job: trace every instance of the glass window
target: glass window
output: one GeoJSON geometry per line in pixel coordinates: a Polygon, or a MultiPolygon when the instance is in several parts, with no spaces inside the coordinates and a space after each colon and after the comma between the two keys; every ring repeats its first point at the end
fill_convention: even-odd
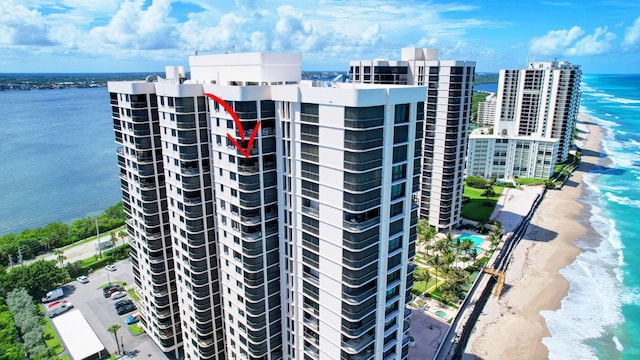
{"type": "Polygon", "coordinates": [[[405,182],[393,185],[392,184],[391,193],[391,200],[394,200],[404,196],[405,192],[405,182]]]}
{"type": "Polygon", "coordinates": [[[405,123],[409,121],[409,104],[398,104],[396,105],[395,106],[395,120],[394,120],[396,124],[401,123],[405,123]]]}

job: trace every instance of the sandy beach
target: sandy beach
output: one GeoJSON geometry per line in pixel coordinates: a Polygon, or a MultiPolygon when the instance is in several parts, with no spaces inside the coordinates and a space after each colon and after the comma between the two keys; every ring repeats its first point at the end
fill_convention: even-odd
{"type": "Polygon", "coordinates": [[[559,270],[572,263],[581,251],[572,242],[590,231],[579,221],[587,210],[578,200],[583,190],[582,178],[584,173],[596,168],[599,164],[601,128],[591,123],[588,117],[580,114],[578,125],[579,133],[576,143],[582,150],[582,162],[561,191],[548,191],[544,200],[536,212],[524,237],[514,252],[506,276],[505,291],[499,300],[492,297],[488,302],[475,327],[466,349],[464,359],[548,359],[548,350],[542,343],[542,338],[550,335],[543,317],[539,314],[543,310],[555,310],[559,308],[562,300],[568,293],[568,282],[559,274],[559,270]]]}

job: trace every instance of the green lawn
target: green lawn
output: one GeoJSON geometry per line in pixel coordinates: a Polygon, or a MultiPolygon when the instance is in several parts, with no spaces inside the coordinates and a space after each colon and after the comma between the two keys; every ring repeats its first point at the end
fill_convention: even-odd
{"type": "MultiPolygon", "coordinates": [[[[68,245],[61,248],[61,250],[67,250],[74,247],[82,245],[95,240],[97,239],[97,236],[93,236],[85,239],[83,239],[68,245]]],[[[102,238],[109,235],[112,231],[116,234],[121,231],[126,229],[126,225],[121,226],[121,227],[113,229],[107,232],[100,235],[101,237],[102,238]]],[[[115,244],[122,243],[122,240],[117,240],[119,241],[115,244]]]]}
{"type": "Polygon", "coordinates": [[[433,276],[426,285],[424,281],[415,281],[411,293],[417,296],[419,296],[420,295],[428,289],[430,289],[434,287],[436,283],[436,280],[433,276]]]}
{"type": "Polygon", "coordinates": [[[50,350],[50,353],[55,356],[63,351],[64,349],[55,331],[52,326],[49,318],[44,318],[45,331],[44,332],[43,337],[47,346],[50,350]]]}
{"type": "Polygon", "coordinates": [[[141,330],[137,323],[133,324],[127,325],[130,332],[134,335],[138,335],[142,333],[143,333],[142,328],[141,330]]]}
{"type": "Polygon", "coordinates": [[[140,299],[136,292],[134,292],[136,291],[132,289],[128,291],[129,294],[133,300],[137,301],[141,300],[140,299]]]}
{"type": "Polygon", "coordinates": [[[499,197],[503,190],[503,186],[493,186],[496,196],[488,198],[482,195],[484,189],[471,188],[465,184],[463,197],[469,197],[469,201],[463,205],[462,211],[462,215],[464,218],[480,222],[487,222],[496,204],[499,197]]]}
{"type": "Polygon", "coordinates": [[[124,287],[126,286],[126,282],[122,281],[114,281],[110,283],[106,283],[98,287],[98,289],[102,289],[107,286],[109,285],[116,284],[121,285],[119,286],[124,287]]]}
{"type": "Polygon", "coordinates": [[[517,182],[515,183],[522,185],[540,185],[544,184],[545,180],[544,179],[532,178],[518,178],[514,180],[517,182]]]}

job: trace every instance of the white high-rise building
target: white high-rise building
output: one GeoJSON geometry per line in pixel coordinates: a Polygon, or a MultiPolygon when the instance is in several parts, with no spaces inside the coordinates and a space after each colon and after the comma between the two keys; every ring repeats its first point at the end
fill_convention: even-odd
{"type": "Polygon", "coordinates": [[[189,359],[341,359],[408,358],[409,315],[404,306],[410,301],[418,209],[425,87],[337,83],[329,84],[300,80],[301,58],[298,54],[252,53],[190,56],[191,79],[181,67],[167,67],[166,79],[150,78],[145,82],[109,82],[117,142],[125,147],[119,153],[124,200],[132,242],[136,287],[140,294],[144,327],[158,345],[189,359]],[[151,210],[162,209],[160,229],[166,232],[166,241],[151,249],[146,234],[157,218],[146,216],[143,200],[137,198],[148,190],[155,195],[151,210]],[[156,165],[151,172],[155,182],[139,180],[148,145],[156,165]],[[146,127],[135,126],[140,96],[145,96],[146,127]],[[223,99],[239,117],[237,122],[218,99],[223,99]],[[171,294],[169,307],[156,290],[161,295],[171,294]],[[147,137],[139,142],[135,133],[147,137]]]}
{"type": "Polygon", "coordinates": [[[573,65],[567,62],[554,62],[532,62],[526,69],[506,70],[501,70],[496,108],[495,134],[514,136],[532,136],[550,139],[559,139],[557,158],[558,163],[567,161],[579,108],[581,71],[579,65],[573,65]]]}
{"type": "Polygon", "coordinates": [[[424,48],[402,48],[401,60],[395,61],[380,59],[350,62],[350,75],[354,82],[376,84],[405,84],[427,86],[424,113],[425,118],[424,139],[424,146],[422,154],[422,177],[421,184],[420,217],[428,220],[429,224],[441,230],[450,230],[461,222],[461,214],[465,159],[467,148],[467,133],[471,116],[471,108],[475,70],[475,62],[458,60],[439,60],[437,50],[424,48]]]}
{"type": "Polygon", "coordinates": [[[554,61],[552,62],[532,62],[526,69],[501,70],[496,105],[494,128],[492,135],[475,132],[470,136],[467,174],[487,177],[496,176],[500,178],[525,177],[548,178],[553,175],[554,164],[568,160],[576,119],[579,111],[581,70],[579,65],[554,61]],[[503,143],[513,144],[503,158],[485,150],[499,145],[498,138],[503,143]],[[515,151],[526,155],[518,156],[515,151]]]}
{"type": "Polygon", "coordinates": [[[486,100],[478,103],[477,123],[483,126],[493,126],[495,120],[496,106],[496,98],[495,93],[491,93],[484,99],[486,100]]]}

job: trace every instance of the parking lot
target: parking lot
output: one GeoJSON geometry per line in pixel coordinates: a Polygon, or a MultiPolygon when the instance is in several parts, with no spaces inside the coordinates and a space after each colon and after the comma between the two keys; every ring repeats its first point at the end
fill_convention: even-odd
{"type": "Polygon", "coordinates": [[[65,293],[65,299],[70,301],[76,309],[80,310],[109,353],[114,354],[116,350],[116,342],[113,334],[106,329],[115,324],[122,326],[117,332],[118,342],[124,343],[124,348],[131,358],[168,359],[165,355],[145,333],[134,335],[129,331],[125,319],[136,311],[121,315],[117,315],[113,305],[117,300],[131,299],[130,295],[116,300],[104,298],[102,288],[109,282],[121,281],[126,283],[128,289],[134,283],[130,260],[125,260],[115,263],[116,271],[108,271],[103,268],[95,270],[88,276],[89,282],[82,284],[75,280],[63,286],[65,293]]]}

